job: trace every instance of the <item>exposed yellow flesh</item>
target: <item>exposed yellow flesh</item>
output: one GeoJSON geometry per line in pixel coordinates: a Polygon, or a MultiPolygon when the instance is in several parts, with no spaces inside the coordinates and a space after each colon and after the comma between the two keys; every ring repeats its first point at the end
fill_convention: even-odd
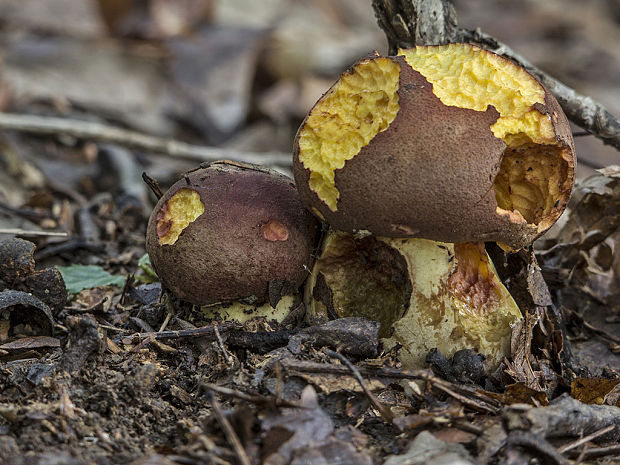
{"type": "Polygon", "coordinates": [[[182,231],[191,223],[204,213],[205,208],[197,191],[187,188],[182,188],[177,191],[168,201],[163,204],[157,216],[157,224],[158,240],[160,245],[172,245],[177,241],[182,231]]]}
{"type": "Polygon", "coordinates": [[[200,307],[200,309],[205,316],[213,319],[220,318],[224,321],[236,321],[242,323],[256,317],[263,317],[268,321],[274,320],[281,323],[299,303],[299,297],[294,295],[285,295],[280,299],[275,308],[271,307],[270,303],[264,303],[256,305],[248,304],[237,301],[221,304],[200,307]]]}
{"type": "Polygon", "coordinates": [[[495,136],[502,139],[508,146],[494,185],[498,205],[502,210],[514,212],[530,224],[536,224],[543,230],[557,219],[552,213],[557,199],[562,198],[561,189],[568,181],[567,164],[557,143],[550,117],[536,110],[533,105],[545,103],[545,89],[523,69],[495,55],[466,44],[453,44],[448,46],[424,47],[400,51],[409,65],[424,76],[433,86],[433,92],[444,104],[484,112],[489,105],[494,107],[501,116],[490,128],[495,136]]]}
{"type": "Polygon", "coordinates": [[[495,136],[504,140],[510,147],[514,139],[519,145],[525,136],[526,140],[538,143],[555,143],[553,126],[548,116],[532,108],[536,103],[545,104],[545,89],[523,69],[493,54],[465,44],[452,44],[447,46],[431,47],[419,47],[400,51],[409,65],[424,76],[433,86],[433,92],[445,105],[481,111],[485,111],[490,104],[499,112],[500,118],[490,127],[495,136]]]}
{"type": "Polygon", "coordinates": [[[400,66],[388,58],[376,58],[364,61],[357,65],[350,74],[345,74],[325,98],[316,105],[308,117],[299,137],[299,158],[304,167],[311,171],[309,186],[332,211],[336,211],[339,194],[334,182],[335,170],[343,167],[346,161],[352,159],[378,133],[387,129],[399,110],[398,95],[399,72],[400,66]]]}
{"type": "Polygon", "coordinates": [[[516,148],[507,148],[504,153],[499,172],[495,179],[494,185],[498,206],[503,209],[520,213],[529,224],[536,224],[541,230],[550,227],[556,219],[555,215],[551,214],[556,207],[555,202],[562,197],[568,181],[568,166],[562,155],[564,148],[557,146],[527,144],[516,148]]]}

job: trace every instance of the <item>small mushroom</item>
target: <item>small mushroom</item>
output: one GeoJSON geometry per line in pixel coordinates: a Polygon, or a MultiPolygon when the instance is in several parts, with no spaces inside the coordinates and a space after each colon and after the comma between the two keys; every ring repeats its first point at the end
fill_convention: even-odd
{"type": "Polygon", "coordinates": [[[160,198],[151,215],[147,230],[146,247],[153,265],[163,284],[180,299],[202,306],[211,306],[209,312],[219,314],[227,319],[244,320],[259,313],[281,321],[295,303],[294,295],[308,275],[319,227],[316,219],[307,211],[299,198],[293,181],[282,174],[259,166],[221,161],[187,173],[160,198]]]}
{"type": "Polygon", "coordinates": [[[314,213],[336,229],[349,232],[364,231],[387,237],[417,237],[454,243],[461,242],[495,241],[516,249],[529,244],[547,230],[565,209],[574,183],[575,153],[569,123],[554,97],[529,73],[512,62],[488,51],[466,44],[451,44],[440,46],[423,46],[401,51],[398,56],[366,58],[351,67],[315,105],[300,127],[294,144],[294,174],[301,197],[314,213]]]}

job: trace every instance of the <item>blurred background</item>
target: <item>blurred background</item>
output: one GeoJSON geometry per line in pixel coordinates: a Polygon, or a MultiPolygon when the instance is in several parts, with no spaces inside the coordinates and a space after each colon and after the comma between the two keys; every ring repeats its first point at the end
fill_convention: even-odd
{"type": "MultiPolygon", "coordinates": [[[[386,51],[386,39],[376,23],[369,0],[4,0],[0,4],[0,111],[53,116],[100,122],[159,136],[176,138],[187,142],[248,152],[290,152],[295,131],[307,111],[345,68],[373,50],[386,51]]],[[[0,137],[0,227],[56,227],[66,218],[72,222],[71,206],[103,192],[119,195],[132,196],[147,204],[153,201],[138,177],[144,169],[165,186],[199,162],[117,147],[108,147],[67,137],[41,137],[5,130],[0,137]],[[10,214],[10,209],[56,210],[52,218],[10,214]],[[63,217],[62,208],[70,209],[63,217]]],[[[456,0],[455,5],[461,27],[480,28],[505,42],[532,62],[575,89],[602,102],[613,114],[620,115],[620,0],[532,0],[526,1],[456,0]]],[[[591,136],[577,137],[580,178],[592,173],[594,168],[619,163],[620,154],[591,136]]]]}

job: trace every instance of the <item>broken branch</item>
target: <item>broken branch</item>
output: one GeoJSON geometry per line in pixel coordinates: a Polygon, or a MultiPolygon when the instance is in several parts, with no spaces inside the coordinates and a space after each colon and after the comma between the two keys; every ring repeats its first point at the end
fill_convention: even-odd
{"type": "Polygon", "coordinates": [[[44,135],[68,135],[76,138],[117,144],[147,151],[162,153],[169,156],[204,162],[225,159],[249,163],[285,167],[291,166],[291,155],[277,152],[254,153],[238,151],[220,148],[194,145],[173,139],[157,137],[96,122],[92,122],[63,118],[5,113],[0,113],[0,129],[26,132],[44,135]]]}

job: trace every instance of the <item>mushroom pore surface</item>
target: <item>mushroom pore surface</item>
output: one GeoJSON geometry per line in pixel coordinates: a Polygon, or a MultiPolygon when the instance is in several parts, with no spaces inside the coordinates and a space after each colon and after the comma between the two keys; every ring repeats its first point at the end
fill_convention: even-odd
{"type": "Polygon", "coordinates": [[[363,61],[354,68],[351,73],[345,73],[333,90],[322,102],[319,110],[310,114],[306,122],[304,130],[299,134],[300,160],[311,172],[309,182],[310,188],[318,194],[331,210],[335,212],[339,193],[335,186],[334,174],[336,169],[343,168],[345,162],[358,154],[361,148],[369,143],[376,134],[387,129],[399,110],[397,90],[398,90],[400,66],[387,58],[377,58],[363,61]]]}
{"type": "Polygon", "coordinates": [[[191,223],[204,213],[205,208],[200,198],[200,194],[196,191],[188,188],[181,188],[164,204],[157,214],[157,231],[158,241],[160,245],[171,245],[175,243],[184,229],[191,223]]]}

